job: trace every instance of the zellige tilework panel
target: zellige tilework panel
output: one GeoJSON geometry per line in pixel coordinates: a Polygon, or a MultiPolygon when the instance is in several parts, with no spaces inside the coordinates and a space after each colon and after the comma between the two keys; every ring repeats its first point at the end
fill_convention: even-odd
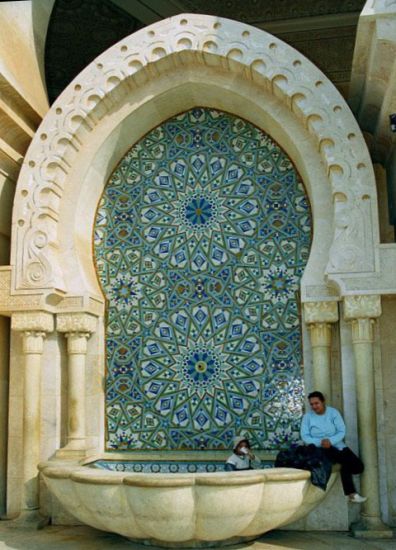
{"type": "Polygon", "coordinates": [[[217,110],[195,108],[161,124],[130,149],[111,176],[99,205],[95,225],[94,246],[98,276],[108,302],[106,336],[107,371],[106,388],[107,427],[107,448],[120,450],[207,449],[228,449],[235,433],[245,433],[256,448],[274,450],[286,442],[297,438],[303,398],[300,323],[297,295],[301,276],[308,258],[311,239],[311,217],[305,189],[289,158],[270,137],[247,121],[217,110]]]}

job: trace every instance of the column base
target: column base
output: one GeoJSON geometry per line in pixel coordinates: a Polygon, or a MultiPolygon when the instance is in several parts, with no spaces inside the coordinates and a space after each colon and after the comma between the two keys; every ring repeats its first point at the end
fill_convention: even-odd
{"type": "Polygon", "coordinates": [[[18,514],[13,514],[9,516],[5,515],[0,518],[3,521],[9,521],[10,527],[20,529],[35,529],[41,529],[49,524],[49,517],[46,517],[40,514],[38,509],[33,510],[23,510],[18,514]]]}
{"type": "Polygon", "coordinates": [[[378,538],[393,538],[393,530],[383,523],[381,519],[367,516],[362,516],[360,520],[351,526],[351,531],[354,537],[361,538],[371,539],[378,538]]]}
{"type": "Polygon", "coordinates": [[[86,451],[82,449],[76,449],[70,448],[66,446],[56,451],[55,456],[56,458],[67,459],[78,459],[85,458],[86,454],[86,451]]]}
{"type": "Polygon", "coordinates": [[[56,458],[84,458],[86,455],[86,443],[85,438],[77,438],[75,439],[70,439],[67,443],[63,448],[57,450],[55,454],[56,458]]]}

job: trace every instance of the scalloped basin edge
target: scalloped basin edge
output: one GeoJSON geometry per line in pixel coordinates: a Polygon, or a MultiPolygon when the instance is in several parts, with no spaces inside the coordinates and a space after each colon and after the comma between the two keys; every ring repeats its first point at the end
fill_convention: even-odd
{"type": "Polygon", "coordinates": [[[307,514],[322,501],[333,484],[337,474],[332,472],[326,493],[310,483],[310,472],[291,468],[274,468],[236,472],[150,474],[146,473],[131,473],[93,469],[74,463],[55,460],[40,465],[39,468],[49,489],[59,500],[68,512],[84,523],[98,529],[119,534],[134,540],[160,546],[209,546],[213,543],[233,543],[258,537],[268,531],[299,519],[307,514]]]}

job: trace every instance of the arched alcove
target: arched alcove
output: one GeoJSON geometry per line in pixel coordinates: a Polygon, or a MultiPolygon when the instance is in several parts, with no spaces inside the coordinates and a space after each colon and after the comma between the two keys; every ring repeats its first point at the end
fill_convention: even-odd
{"type": "Polygon", "coordinates": [[[27,154],[19,181],[14,211],[13,254],[14,275],[13,282],[15,292],[33,289],[47,293],[54,289],[73,294],[98,293],[90,251],[90,233],[96,204],[108,175],[129,146],[157,124],[180,111],[199,105],[223,109],[253,122],[269,133],[285,149],[303,177],[311,200],[315,233],[311,256],[303,281],[302,295],[307,299],[326,298],[325,271],[337,280],[338,274],[376,271],[377,220],[374,178],[369,156],[359,129],[344,100],[320,71],[293,49],[264,32],[236,22],[197,15],[185,15],[163,21],[136,33],[110,49],[82,72],[60,97],[45,118],[27,154]],[[348,219],[337,209],[333,210],[331,193],[345,194],[348,219]],[[97,179],[92,184],[92,175],[99,172],[97,179]]]}
{"type": "Polygon", "coordinates": [[[299,438],[299,426],[304,394],[299,297],[300,280],[309,256],[311,240],[311,213],[302,181],[286,154],[269,136],[247,121],[219,110],[196,107],[166,121],[152,130],[127,152],[108,181],[99,204],[94,227],[94,252],[98,277],[106,302],[106,447],[111,450],[140,450],[223,449],[240,432],[245,433],[256,448],[275,450],[282,444],[299,438]]]}

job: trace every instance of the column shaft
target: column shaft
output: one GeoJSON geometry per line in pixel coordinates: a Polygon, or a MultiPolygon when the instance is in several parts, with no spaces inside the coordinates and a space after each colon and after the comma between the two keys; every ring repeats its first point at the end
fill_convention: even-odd
{"type": "Polygon", "coordinates": [[[310,325],[313,369],[313,385],[314,389],[323,392],[327,400],[331,401],[331,366],[330,357],[331,335],[331,325],[328,323],[315,323],[310,325]]]}
{"type": "Polygon", "coordinates": [[[85,365],[87,346],[87,339],[90,334],[82,333],[67,333],[68,347],[68,438],[68,442],[67,447],[71,449],[85,449],[85,365]]]}
{"type": "Polygon", "coordinates": [[[365,470],[361,477],[362,493],[369,498],[362,506],[362,515],[375,520],[380,519],[377,443],[376,422],[375,389],[372,342],[373,338],[373,319],[356,319],[352,321],[352,335],[355,361],[356,377],[357,407],[360,453],[365,466],[365,470]]]}
{"type": "Polygon", "coordinates": [[[24,440],[23,463],[24,497],[24,508],[30,510],[39,508],[38,472],[37,467],[40,460],[40,396],[41,374],[41,360],[43,349],[44,332],[29,332],[23,333],[23,348],[25,364],[24,367],[24,396],[23,419],[23,442],[24,440]]]}
{"type": "Polygon", "coordinates": [[[68,365],[68,407],[67,430],[67,445],[57,451],[57,456],[61,457],[80,456],[84,456],[86,447],[85,375],[86,365],[87,341],[91,335],[96,330],[97,318],[92,315],[80,312],[81,313],[62,313],[57,315],[57,330],[65,335],[67,339],[68,365]]]}
{"type": "Polygon", "coordinates": [[[360,453],[365,469],[361,477],[362,494],[367,497],[367,501],[362,505],[361,520],[352,526],[354,535],[369,538],[376,537],[387,538],[392,536],[392,532],[381,520],[378,459],[376,409],[373,349],[375,319],[381,315],[381,299],[379,295],[351,295],[344,298],[344,311],[345,319],[351,321],[352,333],[352,341],[355,365],[358,429],[360,453]]]}

